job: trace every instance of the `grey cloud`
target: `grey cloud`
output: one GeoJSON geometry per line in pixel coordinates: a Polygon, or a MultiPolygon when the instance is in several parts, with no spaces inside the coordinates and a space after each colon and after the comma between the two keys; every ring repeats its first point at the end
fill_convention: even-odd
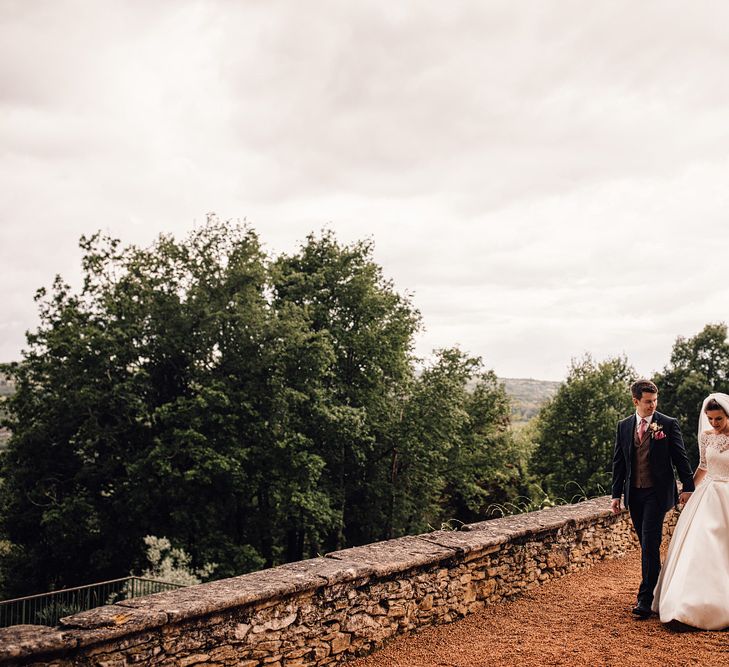
{"type": "Polygon", "coordinates": [[[708,260],[729,238],[725,223],[729,142],[724,32],[729,6],[703,2],[581,3],[427,2],[416,5],[387,2],[192,2],[98,3],[49,1],[0,4],[0,205],[0,250],[9,276],[0,297],[7,306],[0,328],[0,359],[19,347],[17,322],[33,322],[32,292],[59,272],[73,282],[78,280],[78,236],[102,228],[130,243],[148,244],[160,232],[183,234],[209,210],[231,218],[249,217],[271,252],[293,248],[308,232],[329,224],[344,242],[372,235],[377,257],[400,290],[412,291],[427,328],[417,345],[420,352],[455,342],[493,362],[500,373],[562,377],[570,358],[588,349],[600,354],[628,353],[641,368],[659,367],[676,334],[688,335],[723,316],[705,286],[715,284],[719,265],[708,260]],[[638,239],[646,239],[647,265],[634,255],[638,239]]]}
{"type": "MultiPolygon", "coordinates": [[[[483,206],[521,194],[568,189],[576,183],[670,167],[692,156],[691,130],[676,137],[673,129],[681,117],[667,109],[677,85],[668,73],[682,60],[673,40],[661,35],[647,45],[643,31],[649,27],[649,16],[660,19],[663,11],[655,4],[637,24],[626,7],[612,6],[610,10],[575,4],[572,23],[561,12],[542,13],[530,24],[498,4],[458,3],[449,22],[428,12],[411,12],[403,21],[390,21],[383,10],[357,11],[358,5],[320,14],[302,11],[281,21],[269,21],[253,46],[260,47],[260,58],[252,62],[247,49],[232,73],[244,92],[251,85],[254,99],[241,108],[238,120],[241,145],[273,152],[283,166],[279,191],[273,190],[271,196],[313,188],[354,188],[362,192],[406,195],[428,187],[467,192],[483,206]],[[643,85],[653,74],[654,86],[643,85]]],[[[711,150],[713,144],[704,135],[697,150],[711,150]]]]}

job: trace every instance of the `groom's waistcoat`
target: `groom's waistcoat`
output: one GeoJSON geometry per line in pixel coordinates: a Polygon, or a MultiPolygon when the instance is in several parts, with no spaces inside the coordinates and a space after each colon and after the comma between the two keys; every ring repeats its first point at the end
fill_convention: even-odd
{"type": "Polygon", "coordinates": [[[639,439],[637,429],[634,433],[632,452],[632,477],[631,486],[638,488],[647,488],[652,487],[654,483],[650,468],[649,455],[649,449],[650,441],[649,430],[647,428],[642,441],[639,439]]]}

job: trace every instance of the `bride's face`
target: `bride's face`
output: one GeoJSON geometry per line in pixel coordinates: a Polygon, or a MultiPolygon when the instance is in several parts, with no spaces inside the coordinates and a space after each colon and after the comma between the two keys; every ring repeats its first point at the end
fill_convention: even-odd
{"type": "Polygon", "coordinates": [[[729,423],[726,413],[722,410],[707,410],[705,413],[711,425],[715,432],[720,432],[724,431],[729,423]]]}

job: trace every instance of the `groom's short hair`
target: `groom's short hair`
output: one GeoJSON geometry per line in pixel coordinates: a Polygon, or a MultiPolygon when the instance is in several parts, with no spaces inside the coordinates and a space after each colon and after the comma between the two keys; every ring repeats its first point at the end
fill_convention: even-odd
{"type": "Polygon", "coordinates": [[[655,383],[647,379],[643,378],[635,381],[631,386],[631,393],[634,399],[640,400],[643,393],[658,393],[658,389],[655,383]]]}

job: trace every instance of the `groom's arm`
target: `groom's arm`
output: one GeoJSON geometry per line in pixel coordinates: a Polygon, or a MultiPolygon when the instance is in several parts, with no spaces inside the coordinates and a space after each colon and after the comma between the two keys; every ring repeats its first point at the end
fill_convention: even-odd
{"type": "Polygon", "coordinates": [[[695,488],[693,477],[693,472],[690,465],[678,422],[675,418],[670,421],[671,431],[669,435],[671,444],[670,455],[673,464],[677,472],[682,485],[682,493],[693,492],[695,488]]]}
{"type": "Polygon", "coordinates": [[[612,465],[612,500],[611,507],[614,513],[620,512],[620,499],[622,494],[625,481],[626,471],[626,465],[625,460],[620,443],[620,424],[618,424],[616,431],[613,460],[612,465]]]}

